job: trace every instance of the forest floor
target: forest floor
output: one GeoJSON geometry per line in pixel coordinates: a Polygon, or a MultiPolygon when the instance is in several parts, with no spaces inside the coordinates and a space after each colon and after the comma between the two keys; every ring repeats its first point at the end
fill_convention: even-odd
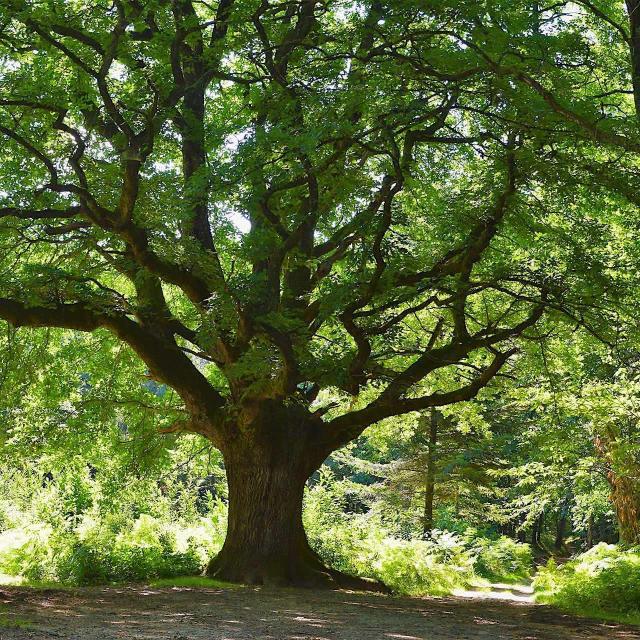
{"type": "Polygon", "coordinates": [[[552,608],[532,603],[530,595],[498,586],[490,592],[464,592],[462,596],[442,598],[400,598],[362,593],[250,588],[224,589],[129,587],[96,587],[71,590],[42,590],[14,587],[0,587],[0,640],[206,640],[548,640],[640,640],[640,628],[594,621],[563,614],[552,608]]]}

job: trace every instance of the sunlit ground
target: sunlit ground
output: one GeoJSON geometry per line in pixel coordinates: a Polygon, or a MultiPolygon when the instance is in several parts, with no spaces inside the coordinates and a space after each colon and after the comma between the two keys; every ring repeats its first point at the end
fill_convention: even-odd
{"type": "Polygon", "coordinates": [[[485,588],[468,590],[462,589],[455,590],[453,594],[458,597],[468,598],[480,600],[502,600],[533,604],[535,600],[533,586],[526,584],[514,584],[494,583],[485,588]]]}
{"type": "Polygon", "coordinates": [[[525,640],[640,640],[640,629],[576,618],[543,605],[533,605],[530,585],[498,584],[461,593],[462,597],[428,598],[409,598],[349,592],[241,587],[232,589],[212,584],[206,589],[198,579],[191,579],[178,586],[161,585],[76,588],[65,590],[0,587],[0,639],[5,640],[73,640],[287,640],[525,640]]]}

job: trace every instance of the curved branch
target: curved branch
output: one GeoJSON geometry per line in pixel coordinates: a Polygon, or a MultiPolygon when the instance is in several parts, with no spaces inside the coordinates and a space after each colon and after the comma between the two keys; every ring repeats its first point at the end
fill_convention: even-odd
{"type": "Polygon", "coordinates": [[[432,394],[415,398],[398,399],[386,402],[374,401],[364,408],[335,418],[326,424],[325,435],[327,444],[333,448],[341,447],[360,435],[368,426],[385,418],[402,415],[414,411],[422,410],[431,407],[438,407],[469,400],[475,397],[497,374],[510,357],[516,353],[515,348],[505,352],[497,353],[490,365],[468,384],[452,391],[432,394]]]}
{"type": "Polygon", "coordinates": [[[213,416],[225,405],[225,398],[213,388],[205,377],[174,342],[160,339],[138,323],[113,309],[101,312],[90,309],[86,303],[61,303],[49,306],[36,305],[31,306],[14,299],[0,298],[0,317],[16,327],[54,327],[86,332],[92,332],[100,328],[109,330],[130,346],[146,364],[153,376],[175,389],[183,400],[192,418],[198,422],[211,424],[213,416]]]}
{"type": "Polygon", "coordinates": [[[56,209],[52,208],[36,209],[29,209],[10,207],[0,208],[0,218],[9,217],[13,217],[25,220],[33,220],[70,219],[82,214],[85,208],[78,206],[73,206],[66,209],[56,209]]]}

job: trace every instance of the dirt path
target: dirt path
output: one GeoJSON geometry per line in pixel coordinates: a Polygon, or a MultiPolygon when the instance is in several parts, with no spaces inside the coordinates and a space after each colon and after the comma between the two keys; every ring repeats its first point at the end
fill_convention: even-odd
{"type": "Polygon", "coordinates": [[[640,640],[640,629],[584,620],[564,615],[552,609],[523,602],[472,598],[414,599],[345,592],[326,592],[299,590],[238,589],[234,590],[126,587],[122,588],[90,588],[73,591],[37,591],[21,588],[0,588],[0,640],[47,640],[51,639],[98,640],[124,639],[129,640],[405,640],[579,640],[640,640]]]}

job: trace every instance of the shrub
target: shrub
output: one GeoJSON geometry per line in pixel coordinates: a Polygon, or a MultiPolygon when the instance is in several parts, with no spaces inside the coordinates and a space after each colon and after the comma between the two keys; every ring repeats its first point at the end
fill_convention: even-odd
{"type": "Polygon", "coordinates": [[[54,581],[73,585],[109,582],[143,581],[148,579],[195,575],[201,573],[207,561],[215,551],[221,537],[204,517],[197,526],[182,527],[177,523],[165,523],[144,514],[115,532],[108,521],[85,520],[77,527],[69,531],[54,531],[50,526],[15,529],[0,535],[0,573],[23,577],[32,582],[54,581]]]}
{"type": "Polygon", "coordinates": [[[443,595],[476,582],[479,576],[494,580],[517,580],[529,577],[532,564],[531,548],[505,537],[493,540],[476,537],[476,531],[469,530],[465,537],[448,531],[434,531],[429,539],[404,539],[389,534],[381,515],[374,511],[364,514],[345,513],[341,508],[341,495],[321,485],[306,493],[304,517],[306,530],[312,546],[328,566],[344,572],[379,579],[397,593],[413,595],[443,595]]]}
{"type": "Polygon", "coordinates": [[[433,538],[427,541],[418,539],[406,540],[384,535],[383,530],[375,520],[366,516],[334,514],[330,521],[306,518],[307,532],[312,546],[328,566],[350,574],[375,578],[382,581],[396,593],[411,595],[444,595],[457,588],[468,585],[474,578],[474,556],[466,547],[461,537],[448,532],[434,532],[433,538]]]}
{"type": "Polygon", "coordinates": [[[43,479],[39,468],[25,468],[24,472],[0,472],[0,574],[19,576],[32,583],[58,582],[72,585],[156,579],[199,574],[222,544],[226,525],[226,504],[213,498],[207,502],[207,513],[205,517],[194,507],[198,492],[181,480],[167,476],[161,490],[158,483],[145,478],[133,478],[123,485],[118,475],[100,474],[97,480],[83,462],[72,469],[55,471],[53,480],[43,479]]]}
{"type": "Polygon", "coordinates": [[[526,579],[530,577],[533,564],[533,557],[530,545],[517,542],[510,538],[503,536],[495,540],[483,538],[476,538],[471,541],[471,548],[476,557],[474,565],[474,569],[479,576],[493,581],[512,582],[526,579]]]}
{"type": "Polygon", "coordinates": [[[45,525],[31,526],[29,530],[15,528],[5,531],[0,537],[0,572],[13,576],[21,576],[31,581],[41,581],[47,579],[47,569],[54,554],[49,542],[52,531],[50,527],[45,525]]]}
{"type": "Polygon", "coordinates": [[[614,545],[601,543],[560,567],[551,562],[540,570],[534,581],[534,585],[538,599],[570,611],[579,612],[588,611],[640,615],[640,548],[627,549],[614,545]]]}
{"type": "Polygon", "coordinates": [[[390,538],[385,539],[377,550],[377,559],[373,561],[374,574],[395,592],[411,595],[443,595],[466,585],[474,579],[473,567],[474,559],[459,537],[448,532],[437,532],[433,540],[426,541],[418,540],[407,541],[390,538]]]}

